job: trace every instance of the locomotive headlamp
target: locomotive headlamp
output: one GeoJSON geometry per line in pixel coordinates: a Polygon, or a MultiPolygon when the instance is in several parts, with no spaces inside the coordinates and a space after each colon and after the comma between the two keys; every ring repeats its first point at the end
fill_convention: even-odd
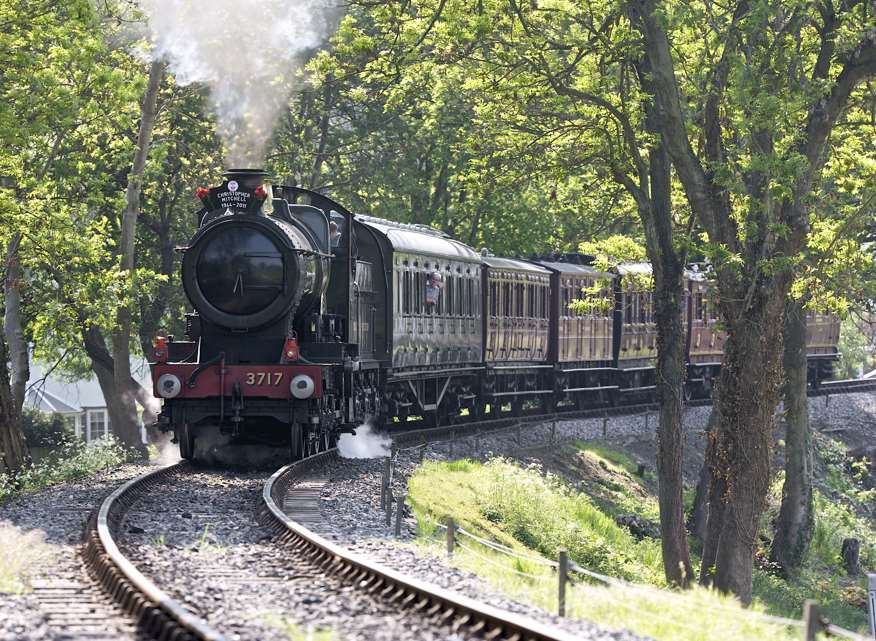
{"type": "Polygon", "coordinates": [[[168,359],[168,351],[167,338],[163,336],[156,336],[153,342],[153,357],[156,363],[166,363],[168,359]]]}
{"type": "Polygon", "coordinates": [[[290,393],[297,399],[301,399],[302,400],[311,397],[314,392],[315,386],[313,379],[309,376],[304,374],[299,374],[294,377],[290,383],[290,393]]]}
{"type": "Polygon", "coordinates": [[[195,194],[198,199],[202,199],[206,197],[209,193],[209,189],[208,189],[204,187],[198,187],[196,190],[195,194]]]}
{"type": "Polygon", "coordinates": [[[265,199],[267,195],[267,192],[264,185],[258,185],[254,191],[254,196],[259,199],[265,199]]]}
{"type": "Polygon", "coordinates": [[[164,398],[174,398],[181,392],[181,382],[179,378],[173,374],[165,373],[159,377],[156,385],[159,395],[164,398]]]}
{"type": "Polygon", "coordinates": [[[300,354],[297,338],[298,337],[292,336],[287,338],[284,344],[283,352],[281,356],[281,362],[284,363],[295,362],[299,360],[300,354]]]}

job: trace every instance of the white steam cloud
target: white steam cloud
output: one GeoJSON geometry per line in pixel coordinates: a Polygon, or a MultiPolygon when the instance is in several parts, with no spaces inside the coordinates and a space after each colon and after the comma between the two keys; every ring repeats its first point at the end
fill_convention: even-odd
{"type": "Polygon", "coordinates": [[[158,456],[150,462],[154,464],[159,465],[168,465],[176,463],[181,460],[178,445],[171,442],[172,438],[172,433],[167,433],[161,432],[153,443],[158,450],[158,456]]]}
{"type": "Polygon", "coordinates": [[[209,86],[212,104],[226,149],[226,161],[230,167],[260,167],[277,115],[286,104],[304,63],[336,28],[340,14],[337,0],[138,0],[148,19],[156,58],[167,60],[178,84],[203,83],[209,86]]]}
{"type": "Polygon", "coordinates": [[[366,423],[356,428],[355,434],[344,433],[339,437],[337,446],[340,456],[344,458],[373,458],[384,457],[390,455],[391,438],[384,434],[375,433],[371,425],[366,423]]]}

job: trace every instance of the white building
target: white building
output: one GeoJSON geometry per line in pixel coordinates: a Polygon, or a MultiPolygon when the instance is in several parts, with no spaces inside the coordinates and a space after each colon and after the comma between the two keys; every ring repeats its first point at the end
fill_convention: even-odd
{"type": "MultiPolygon", "coordinates": [[[[91,442],[110,433],[111,427],[107,406],[99,384],[95,377],[72,382],[68,382],[53,374],[45,375],[46,368],[43,364],[32,362],[30,368],[31,375],[26,389],[25,406],[35,408],[47,413],[58,413],[71,419],[75,427],[76,434],[87,442],[91,442]]],[[[145,361],[132,361],[132,375],[150,390],[151,382],[148,365],[145,361]]],[[[145,443],[145,429],[141,426],[141,432],[145,443]]]]}

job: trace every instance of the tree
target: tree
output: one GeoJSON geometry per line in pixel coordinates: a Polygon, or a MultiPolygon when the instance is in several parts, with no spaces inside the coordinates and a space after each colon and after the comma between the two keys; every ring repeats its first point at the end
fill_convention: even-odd
{"type": "Polygon", "coordinates": [[[132,315],[129,300],[136,290],[135,268],[135,240],[143,177],[154,128],[159,90],[165,71],[164,62],[154,61],[150,67],[149,76],[143,99],[135,154],[129,174],[125,200],[125,207],[121,222],[120,259],[120,276],[126,281],[127,289],[124,301],[119,305],[116,316],[117,323],[112,335],[113,351],[113,385],[109,385],[108,377],[99,378],[116,433],[120,435],[124,443],[145,453],[145,449],[140,438],[139,425],[136,409],[136,392],[139,385],[132,389],[129,383],[132,379],[130,364],[130,344],[132,337],[132,315]]]}
{"type": "MultiPolygon", "coordinates": [[[[348,107],[346,122],[355,122],[362,113],[374,115],[352,130],[371,132],[366,149],[371,155],[397,132],[405,139],[378,163],[361,162],[382,186],[379,199],[411,189],[409,210],[413,222],[431,222],[450,232],[459,230],[452,219],[458,214],[473,227],[459,236],[471,243],[481,226],[495,231],[484,237],[496,252],[526,245],[502,242],[520,232],[529,239],[541,237],[532,231],[559,222],[544,215],[544,195],[551,194],[546,207],[556,208],[557,193],[574,185],[587,185],[588,203],[573,214],[581,221],[638,218],[654,269],[659,350],[657,379],[661,410],[659,437],[660,502],[666,576],[670,582],[685,586],[692,573],[683,521],[681,461],[681,416],[684,378],[683,277],[690,218],[683,207],[673,207],[669,160],[655,124],[656,113],[645,59],[630,49],[633,44],[624,14],[609,4],[581,6],[564,2],[546,8],[504,0],[478,3],[474,11],[463,2],[424,1],[403,6],[369,3],[364,18],[351,17],[341,24],[331,62],[325,56],[316,62],[326,78],[355,78],[364,88],[351,94],[360,98],[348,107]],[[593,194],[610,195],[610,204],[595,211],[593,194]],[[409,170],[417,170],[405,184],[398,182],[409,170]],[[541,189],[542,199],[528,197],[541,189]],[[363,96],[375,96],[374,105],[363,96]]],[[[333,144],[323,144],[327,115],[319,121],[321,126],[299,127],[299,131],[321,131],[317,143],[323,169],[333,166],[333,144]]],[[[346,104],[343,90],[324,91],[335,110],[346,104]]],[[[304,154],[298,175],[311,175],[311,156],[304,154]]],[[[296,153],[313,137],[297,136],[296,153]]],[[[354,182],[360,193],[369,179],[367,175],[354,182]]],[[[557,242],[547,230],[543,232],[551,245],[557,242]]],[[[319,103],[315,93],[306,106],[319,103]]]]}
{"type": "Polygon", "coordinates": [[[3,95],[10,97],[0,105],[0,132],[7,143],[0,153],[0,167],[14,189],[0,190],[4,198],[2,240],[6,247],[16,238],[22,276],[14,293],[22,293],[18,327],[40,359],[55,361],[64,354],[60,370],[80,376],[96,373],[110,407],[113,428],[126,442],[140,444],[134,401],[154,411],[155,400],[128,372],[129,350],[151,340],[151,330],[163,323],[167,306],[180,296],[157,301],[154,293],[173,274],[173,246],[182,229],[191,229],[192,219],[176,204],[182,191],[180,177],[198,176],[205,166],[216,167],[211,122],[201,114],[202,97],[196,91],[167,84],[156,120],[156,161],[140,155],[141,166],[132,172],[132,160],[145,139],[138,132],[148,69],[125,47],[118,47],[120,26],[129,17],[118,15],[125,7],[102,2],[99,12],[90,2],[54,3],[24,3],[9,14],[9,29],[2,35],[14,43],[4,68],[3,95]],[[167,150],[187,139],[195,157],[204,149],[206,161],[170,158],[167,150]],[[160,215],[144,217],[144,226],[131,228],[132,214],[142,207],[162,209],[160,215]],[[108,338],[114,334],[123,364],[118,376],[108,338]],[[128,184],[142,184],[140,204],[125,196],[128,184]],[[143,311],[148,338],[131,336],[133,328],[140,329],[143,311]],[[152,234],[163,237],[156,252],[152,234]]]}
{"type": "MultiPolygon", "coordinates": [[[[394,33],[401,25],[397,6],[379,8],[354,6],[339,28],[331,50],[318,55],[307,68],[313,85],[297,95],[279,123],[275,144],[269,156],[269,169],[282,179],[327,192],[362,213],[436,227],[476,247],[485,247],[502,254],[525,255],[550,249],[573,251],[581,238],[632,229],[634,209],[621,194],[622,189],[595,175],[563,175],[550,157],[516,153],[493,135],[490,114],[482,113],[490,102],[489,92],[473,81],[472,69],[411,48],[421,33],[410,23],[396,42],[394,33]]],[[[427,38],[422,48],[434,46],[427,38]]]]}
{"type": "MultiPolygon", "coordinates": [[[[858,130],[841,123],[837,136],[842,142],[825,167],[819,219],[812,223],[803,257],[785,312],[783,365],[784,369],[785,474],[781,505],[769,556],[787,576],[796,573],[805,559],[814,527],[813,482],[813,454],[809,420],[807,390],[807,313],[831,312],[845,318],[851,309],[865,309],[873,299],[876,288],[872,255],[866,248],[876,187],[870,168],[876,149],[871,142],[864,142],[847,129],[858,130]]],[[[859,115],[865,113],[870,99],[865,98],[849,105],[847,122],[861,121],[859,115]]]]}
{"type": "Polygon", "coordinates": [[[830,147],[830,135],[858,84],[876,71],[876,48],[872,39],[872,19],[863,3],[844,3],[836,10],[831,3],[787,6],[763,2],[738,2],[726,14],[711,16],[715,29],[695,43],[684,27],[699,6],[682,4],[675,13],[656,1],[630,1],[650,64],[652,81],[661,109],[660,128],[689,203],[710,241],[719,297],[718,302],[728,335],[718,397],[719,422],[709,462],[712,474],[708,536],[704,546],[702,578],[750,602],[752,562],[758,523],[768,491],[773,413],[780,393],[784,305],[793,280],[793,266],[804,246],[809,224],[810,202],[830,147]],[[669,35],[684,43],[686,55],[706,62],[691,79],[678,77],[669,35]],[[686,107],[701,104],[696,112],[686,107]]]}

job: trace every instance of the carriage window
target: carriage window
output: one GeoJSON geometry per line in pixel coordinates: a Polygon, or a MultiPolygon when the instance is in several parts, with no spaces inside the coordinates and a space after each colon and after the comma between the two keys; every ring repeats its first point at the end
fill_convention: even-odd
{"type": "Polygon", "coordinates": [[[714,302],[710,302],[709,307],[709,316],[712,321],[717,321],[719,318],[719,310],[717,306],[714,302]]]}
{"type": "Polygon", "coordinates": [[[448,273],[446,286],[447,294],[447,306],[446,313],[449,317],[455,315],[456,311],[454,294],[456,287],[456,280],[454,276],[448,273]]]}
{"type": "Polygon", "coordinates": [[[474,285],[475,281],[474,278],[468,278],[466,281],[467,285],[468,309],[468,316],[476,316],[476,301],[474,293],[474,285]]]}
{"type": "Polygon", "coordinates": [[[515,283],[515,317],[522,317],[524,310],[524,287],[522,283],[515,283]]]}
{"type": "Polygon", "coordinates": [[[497,283],[494,281],[490,281],[489,286],[489,307],[490,315],[494,317],[497,316],[498,307],[497,300],[497,283]]]}
{"type": "Polygon", "coordinates": [[[456,307],[456,316],[462,316],[465,314],[465,310],[462,307],[463,299],[462,292],[463,294],[462,288],[464,287],[464,283],[461,277],[456,277],[456,286],[454,289],[454,295],[456,307]]]}
{"type": "Polygon", "coordinates": [[[624,315],[626,324],[631,324],[633,321],[633,297],[630,293],[626,293],[623,295],[624,315]]]}
{"type": "Polygon", "coordinates": [[[501,282],[502,298],[502,315],[505,317],[511,317],[511,297],[510,284],[506,281],[501,282]]]}
{"type": "Polygon", "coordinates": [[[695,320],[704,320],[704,305],[703,294],[699,292],[695,294],[694,307],[695,305],[695,320]]]}

